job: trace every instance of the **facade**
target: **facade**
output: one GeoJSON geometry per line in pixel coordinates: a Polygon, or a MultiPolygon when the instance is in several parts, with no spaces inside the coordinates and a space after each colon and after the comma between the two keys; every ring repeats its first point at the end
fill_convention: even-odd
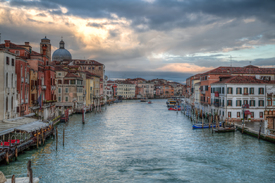
{"type": "Polygon", "coordinates": [[[124,99],[133,98],[135,97],[135,84],[133,84],[129,82],[119,82],[121,83],[117,83],[117,96],[122,96],[124,99]]]}
{"type": "Polygon", "coordinates": [[[16,109],[17,105],[17,91],[16,80],[17,78],[15,70],[15,65],[16,55],[3,49],[1,50],[0,51],[0,66],[1,70],[0,81],[1,81],[0,86],[1,91],[0,96],[1,109],[0,112],[0,120],[13,118],[17,117],[17,113],[16,109]]]}
{"type": "Polygon", "coordinates": [[[211,84],[211,103],[212,105],[211,110],[221,118],[219,119],[231,119],[235,121],[241,121],[241,119],[248,120],[254,120],[259,121],[264,119],[264,113],[265,109],[270,108],[274,108],[272,100],[274,97],[272,93],[268,94],[267,87],[274,87],[275,82],[269,82],[257,79],[253,76],[234,76],[227,79],[211,84]],[[245,106],[247,108],[241,108],[245,106]]]}
{"type": "Polygon", "coordinates": [[[137,97],[139,95],[140,97],[153,98],[154,96],[154,83],[144,82],[140,83],[138,83],[136,88],[137,94],[136,92],[137,96],[136,94],[137,97]]]}

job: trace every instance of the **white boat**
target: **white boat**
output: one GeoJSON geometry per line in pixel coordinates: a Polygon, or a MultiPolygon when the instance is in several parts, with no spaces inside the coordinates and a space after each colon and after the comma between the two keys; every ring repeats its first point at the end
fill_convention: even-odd
{"type": "Polygon", "coordinates": [[[171,98],[169,98],[166,103],[167,105],[167,107],[174,107],[176,105],[177,101],[175,99],[171,98]]]}

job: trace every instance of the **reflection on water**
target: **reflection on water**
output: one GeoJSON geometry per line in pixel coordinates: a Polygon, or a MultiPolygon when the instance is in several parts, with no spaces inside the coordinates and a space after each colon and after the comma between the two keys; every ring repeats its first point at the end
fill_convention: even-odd
{"type": "Polygon", "coordinates": [[[48,140],[46,145],[37,150],[27,151],[19,156],[19,160],[7,166],[1,166],[0,170],[6,175],[14,174],[24,176],[28,173],[26,167],[28,159],[32,160],[34,175],[41,178],[41,182],[275,182],[275,145],[240,133],[212,134],[209,129],[199,130],[192,130],[192,124],[181,112],[168,111],[165,105],[165,100],[153,100],[153,104],[141,103],[137,101],[127,101],[109,106],[100,114],[86,114],[86,124],[82,125],[82,115],[72,115],[68,124],[62,124],[58,125],[59,133],[58,151],[56,152],[54,139],[48,140]],[[62,146],[62,138],[63,128],[66,128],[65,139],[65,147],[62,146]]]}

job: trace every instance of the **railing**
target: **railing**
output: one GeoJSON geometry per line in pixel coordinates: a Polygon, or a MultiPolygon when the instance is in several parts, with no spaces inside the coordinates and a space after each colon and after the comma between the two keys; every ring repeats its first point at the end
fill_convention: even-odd
{"type": "Polygon", "coordinates": [[[41,85],[42,90],[46,90],[46,85],[41,85]]]}
{"type": "Polygon", "coordinates": [[[243,95],[248,95],[248,93],[244,93],[243,95]]]}
{"type": "Polygon", "coordinates": [[[21,82],[24,83],[24,77],[21,77],[21,82]]]}

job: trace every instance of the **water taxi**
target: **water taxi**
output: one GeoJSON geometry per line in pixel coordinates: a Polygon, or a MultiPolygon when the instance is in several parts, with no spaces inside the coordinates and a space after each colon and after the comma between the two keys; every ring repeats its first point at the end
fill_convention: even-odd
{"type": "Polygon", "coordinates": [[[167,105],[167,107],[174,107],[175,106],[177,102],[176,99],[172,98],[168,99],[166,103],[167,105]]]}

